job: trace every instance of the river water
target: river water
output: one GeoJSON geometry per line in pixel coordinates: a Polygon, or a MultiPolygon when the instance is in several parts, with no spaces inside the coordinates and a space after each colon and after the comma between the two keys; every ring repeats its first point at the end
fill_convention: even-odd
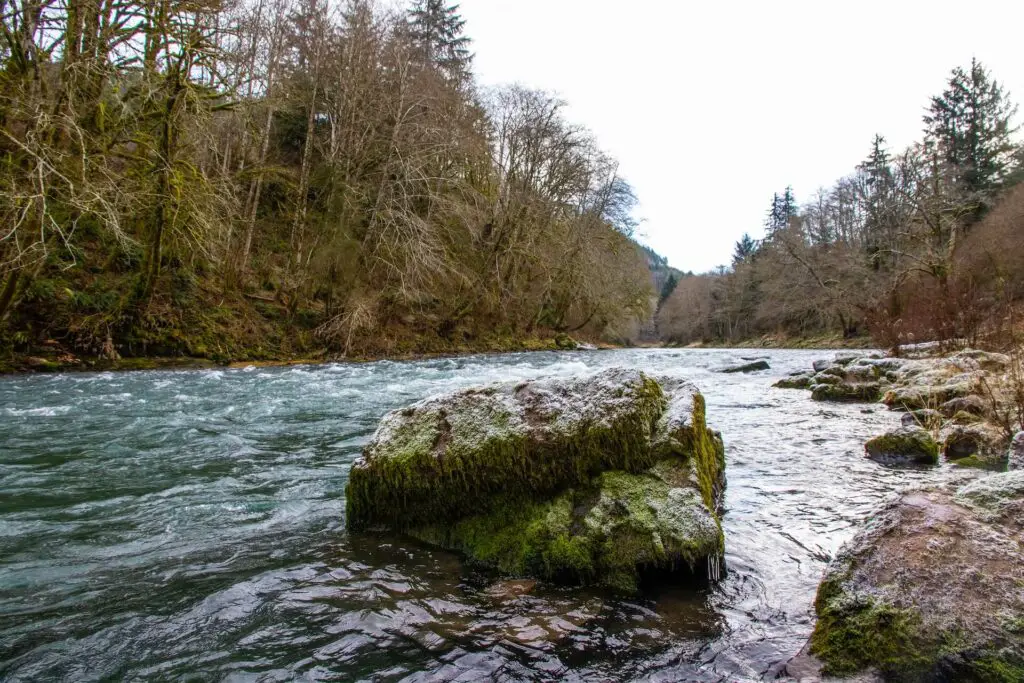
{"type": "Polygon", "coordinates": [[[472,356],[437,360],[256,369],[43,375],[0,377],[0,679],[473,681],[480,680],[760,680],[799,650],[812,629],[812,602],[818,580],[829,558],[892,488],[929,476],[919,471],[886,469],[863,457],[863,440],[899,421],[883,408],[813,403],[806,392],[770,389],[777,377],[809,366],[822,352],[768,351],[772,371],[745,375],[718,374],[715,370],[751,352],[716,350],[625,350],[472,356]],[[393,536],[349,536],[344,529],[344,490],[349,468],[384,412],[434,393],[490,381],[582,373],[613,365],[690,377],[707,396],[709,423],[722,431],[727,448],[726,577],[712,587],[662,586],[637,599],[557,586],[511,584],[467,571],[456,556],[393,536]]]}

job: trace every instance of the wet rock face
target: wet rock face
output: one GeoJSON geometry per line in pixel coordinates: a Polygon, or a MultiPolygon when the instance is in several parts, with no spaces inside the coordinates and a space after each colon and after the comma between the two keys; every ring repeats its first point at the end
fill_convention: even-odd
{"type": "Polygon", "coordinates": [[[600,584],[627,591],[635,590],[644,569],[703,571],[724,552],[719,513],[724,484],[724,450],[720,436],[706,427],[703,398],[693,385],[678,379],[655,379],[637,370],[611,369],[586,378],[548,379],[470,389],[430,398],[387,415],[352,470],[347,491],[347,527],[356,531],[376,526],[390,527],[431,543],[463,552],[469,561],[514,576],[600,584]]]}
{"type": "Polygon", "coordinates": [[[872,459],[887,465],[929,465],[938,463],[939,447],[929,431],[915,426],[905,426],[869,440],[865,445],[866,454],[872,459]]]}
{"type": "Polygon", "coordinates": [[[1012,440],[1008,457],[1008,470],[1024,470],[1024,431],[1017,433],[1012,440]]]}
{"type": "Polygon", "coordinates": [[[904,493],[878,510],[859,534],[842,549],[827,571],[814,604],[819,619],[811,640],[811,653],[824,662],[826,675],[845,676],[876,670],[885,680],[906,681],[945,680],[1024,681],[1024,592],[1020,587],[1024,562],[1020,540],[1024,527],[1024,472],[1011,472],[986,476],[959,489],[934,489],[904,493]]]}

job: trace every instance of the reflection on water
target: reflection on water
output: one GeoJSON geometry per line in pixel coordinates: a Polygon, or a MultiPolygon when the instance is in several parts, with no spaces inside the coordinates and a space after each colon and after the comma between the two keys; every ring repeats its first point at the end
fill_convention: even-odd
{"type": "Polygon", "coordinates": [[[762,678],[800,649],[812,626],[810,602],[828,558],[892,487],[930,476],[927,472],[884,469],[861,456],[865,438],[899,422],[891,413],[862,406],[814,404],[805,392],[770,389],[777,376],[806,367],[820,352],[768,351],[771,372],[727,376],[713,372],[743,351],[626,350],[477,356],[416,362],[211,371],[0,377],[0,677],[11,680],[181,678],[277,681],[299,678],[335,680],[737,680],[762,678]],[[715,587],[660,586],[637,600],[528,582],[505,582],[466,571],[456,556],[398,537],[348,536],[344,529],[344,488],[349,467],[384,412],[433,393],[483,382],[580,373],[617,365],[690,377],[707,395],[709,421],[723,432],[727,447],[727,578],[715,587]]]}

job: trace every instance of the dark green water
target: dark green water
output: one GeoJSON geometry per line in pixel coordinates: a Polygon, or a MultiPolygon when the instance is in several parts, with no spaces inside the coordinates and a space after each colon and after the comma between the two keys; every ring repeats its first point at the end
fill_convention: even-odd
{"type": "Polygon", "coordinates": [[[638,350],[634,351],[521,354],[412,362],[269,369],[0,377],[0,678],[7,680],[406,680],[738,680],[763,678],[799,650],[811,629],[811,600],[824,563],[892,486],[929,475],[883,469],[862,457],[862,440],[898,420],[883,411],[811,403],[806,393],[769,389],[776,376],[808,366],[821,353],[770,352],[771,373],[724,375],[711,372],[742,352],[638,350]],[[519,597],[494,578],[467,573],[456,556],[395,537],[349,536],[344,529],[344,489],[349,466],[384,412],[441,390],[496,380],[584,372],[616,364],[693,378],[709,399],[709,421],[724,432],[727,448],[727,578],[717,586],[698,589],[668,586],[636,599],[542,585],[519,597]]]}

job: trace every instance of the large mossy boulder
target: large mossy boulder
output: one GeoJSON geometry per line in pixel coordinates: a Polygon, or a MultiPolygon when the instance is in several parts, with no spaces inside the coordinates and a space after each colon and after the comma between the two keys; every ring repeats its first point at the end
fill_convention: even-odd
{"type": "Polygon", "coordinates": [[[814,604],[819,619],[811,639],[810,653],[823,662],[825,676],[849,676],[872,671],[891,681],[1024,681],[1024,591],[1020,590],[1024,563],[1020,539],[1024,528],[1024,473],[1013,472],[985,477],[956,491],[940,489],[910,491],[899,496],[874,513],[865,528],[842,549],[827,571],[814,604]]]}
{"type": "Polygon", "coordinates": [[[881,463],[889,465],[932,465],[938,462],[939,446],[929,431],[920,427],[912,426],[904,426],[868,440],[864,446],[868,457],[881,463]]]}
{"type": "Polygon", "coordinates": [[[645,569],[683,569],[703,572],[709,560],[714,567],[724,548],[718,512],[724,487],[724,451],[720,437],[706,427],[704,399],[692,384],[676,379],[656,379],[638,370],[612,369],[587,377],[496,384],[429,398],[385,416],[360,459],[352,467],[347,490],[347,526],[356,531],[380,525],[464,554],[469,561],[511,575],[604,585],[632,592],[645,569]]]}

